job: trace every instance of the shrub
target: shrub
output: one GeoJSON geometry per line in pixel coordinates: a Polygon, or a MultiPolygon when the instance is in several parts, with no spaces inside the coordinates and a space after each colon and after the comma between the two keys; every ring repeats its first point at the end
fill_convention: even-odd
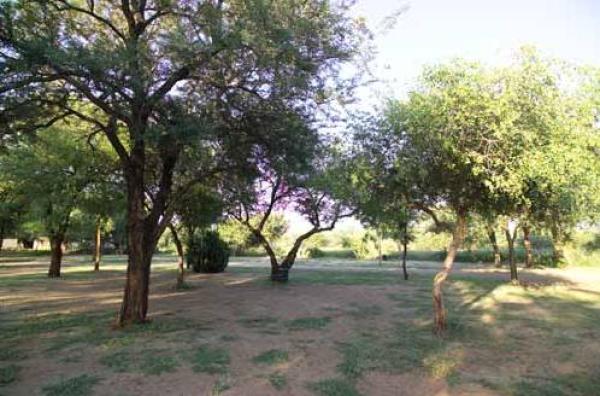
{"type": "Polygon", "coordinates": [[[217,232],[209,231],[192,237],[188,242],[188,250],[187,259],[195,272],[208,273],[219,273],[224,271],[227,266],[229,257],[229,250],[227,245],[219,236],[217,232]]]}

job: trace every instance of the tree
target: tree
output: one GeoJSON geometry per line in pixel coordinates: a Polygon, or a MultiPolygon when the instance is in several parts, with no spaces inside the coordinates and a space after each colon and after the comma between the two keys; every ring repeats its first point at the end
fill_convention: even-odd
{"type": "Polygon", "coordinates": [[[457,62],[425,69],[419,89],[411,93],[406,102],[391,101],[385,112],[387,121],[402,142],[401,149],[397,156],[397,176],[413,195],[414,206],[434,216],[436,208],[443,206],[453,210],[455,217],[451,241],[441,271],[434,277],[433,292],[435,330],[439,335],[446,329],[446,313],[443,301],[442,288],[451,271],[456,255],[466,237],[469,215],[494,206],[505,196],[517,193],[521,185],[517,174],[511,171],[514,167],[513,158],[518,158],[524,146],[515,144],[516,136],[512,131],[514,112],[502,90],[503,81],[497,74],[488,72],[481,65],[457,62]]]}
{"type": "Polygon", "coordinates": [[[15,2],[3,2],[0,7],[0,64],[3,70],[0,84],[3,131],[13,135],[53,124],[58,119],[76,119],[106,136],[119,157],[126,184],[128,260],[127,279],[118,320],[121,324],[146,321],[151,260],[159,237],[171,221],[173,204],[182,190],[214,173],[228,168],[226,161],[232,156],[244,160],[257,145],[286,146],[288,135],[257,127],[269,122],[268,115],[286,113],[299,115],[306,121],[312,119],[319,104],[343,88],[350,88],[348,81],[337,79],[340,63],[351,60],[362,44],[364,28],[346,16],[347,7],[333,7],[328,2],[312,1],[302,3],[248,0],[192,2],[183,0],[123,0],[117,1],[19,0],[15,2]],[[210,169],[200,166],[192,172],[178,172],[182,157],[194,146],[211,148],[202,152],[222,154],[210,169]],[[81,101],[93,109],[91,114],[81,112],[76,105],[81,101]]]}
{"type": "Polygon", "coordinates": [[[294,264],[299,251],[304,241],[319,233],[332,230],[340,219],[352,216],[355,212],[341,201],[336,199],[336,195],[341,191],[340,186],[343,182],[341,169],[333,167],[325,167],[321,164],[313,167],[305,168],[308,164],[300,164],[298,170],[306,169],[306,174],[290,172],[276,171],[274,163],[261,156],[256,163],[257,177],[246,183],[242,182],[228,192],[228,201],[231,205],[228,211],[229,215],[247,227],[269,256],[271,267],[271,281],[287,282],[290,269],[294,264]],[[276,211],[285,209],[293,210],[301,214],[311,225],[309,229],[297,237],[283,259],[279,261],[265,228],[276,211]]]}
{"type": "Polygon", "coordinates": [[[67,239],[73,212],[82,201],[85,194],[96,179],[100,180],[106,175],[102,171],[106,159],[102,152],[90,153],[85,139],[80,130],[74,129],[63,123],[59,123],[39,133],[35,140],[12,147],[2,164],[2,174],[14,187],[26,204],[26,210],[29,217],[40,219],[50,240],[51,250],[51,260],[48,277],[60,277],[63,251],[63,245],[67,239]]]}

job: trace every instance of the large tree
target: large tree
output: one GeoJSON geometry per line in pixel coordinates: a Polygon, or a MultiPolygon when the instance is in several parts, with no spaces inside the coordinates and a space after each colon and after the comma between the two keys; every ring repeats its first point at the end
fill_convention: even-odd
{"type": "Polygon", "coordinates": [[[14,136],[65,118],[76,118],[107,137],[118,154],[126,183],[128,259],[127,278],[118,322],[122,324],[146,321],[151,260],[158,239],[171,220],[173,202],[179,195],[178,191],[225,167],[222,163],[231,156],[242,157],[256,145],[286,145],[288,134],[258,127],[269,123],[269,114],[296,113],[306,122],[312,119],[317,106],[339,87],[335,79],[341,62],[349,60],[359,48],[361,28],[345,15],[346,8],[333,6],[327,1],[212,0],[208,1],[164,0],[21,0],[1,3],[0,10],[0,80],[2,133],[14,136]],[[182,156],[193,147],[208,147],[208,155],[223,154],[211,169],[202,167],[177,174],[182,156]],[[81,112],[76,104],[83,101],[93,109],[91,114],[81,112]]]}

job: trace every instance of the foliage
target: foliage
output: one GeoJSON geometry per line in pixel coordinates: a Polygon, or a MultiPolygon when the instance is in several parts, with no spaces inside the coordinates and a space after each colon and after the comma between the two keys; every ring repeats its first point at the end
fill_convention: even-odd
{"type": "Polygon", "coordinates": [[[229,249],[226,243],[220,237],[218,232],[211,231],[207,231],[202,233],[194,235],[188,242],[187,262],[191,265],[195,272],[210,273],[218,273],[222,272],[226,269],[229,259],[229,249]]]}

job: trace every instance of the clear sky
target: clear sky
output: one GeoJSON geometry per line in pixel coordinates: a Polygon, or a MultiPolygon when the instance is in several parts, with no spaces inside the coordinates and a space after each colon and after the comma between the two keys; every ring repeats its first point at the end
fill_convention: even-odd
{"type": "Polygon", "coordinates": [[[385,79],[384,92],[378,92],[377,96],[406,92],[424,65],[445,61],[457,56],[489,63],[498,63],[509,58],[512,52],[525,44],[533,44],[547,55],[588,64],[600,64],[600,0],[410,0],[406,1],[388,0],[359,0],[352,13],[365,17],[372,30],[378,32],[384,18],[402,7],[407,7],[406,11],[400,16],[394,28],[385,34],[378,34],[375,38],[378,50],[376,62],[377,77],[385,79]]]}

